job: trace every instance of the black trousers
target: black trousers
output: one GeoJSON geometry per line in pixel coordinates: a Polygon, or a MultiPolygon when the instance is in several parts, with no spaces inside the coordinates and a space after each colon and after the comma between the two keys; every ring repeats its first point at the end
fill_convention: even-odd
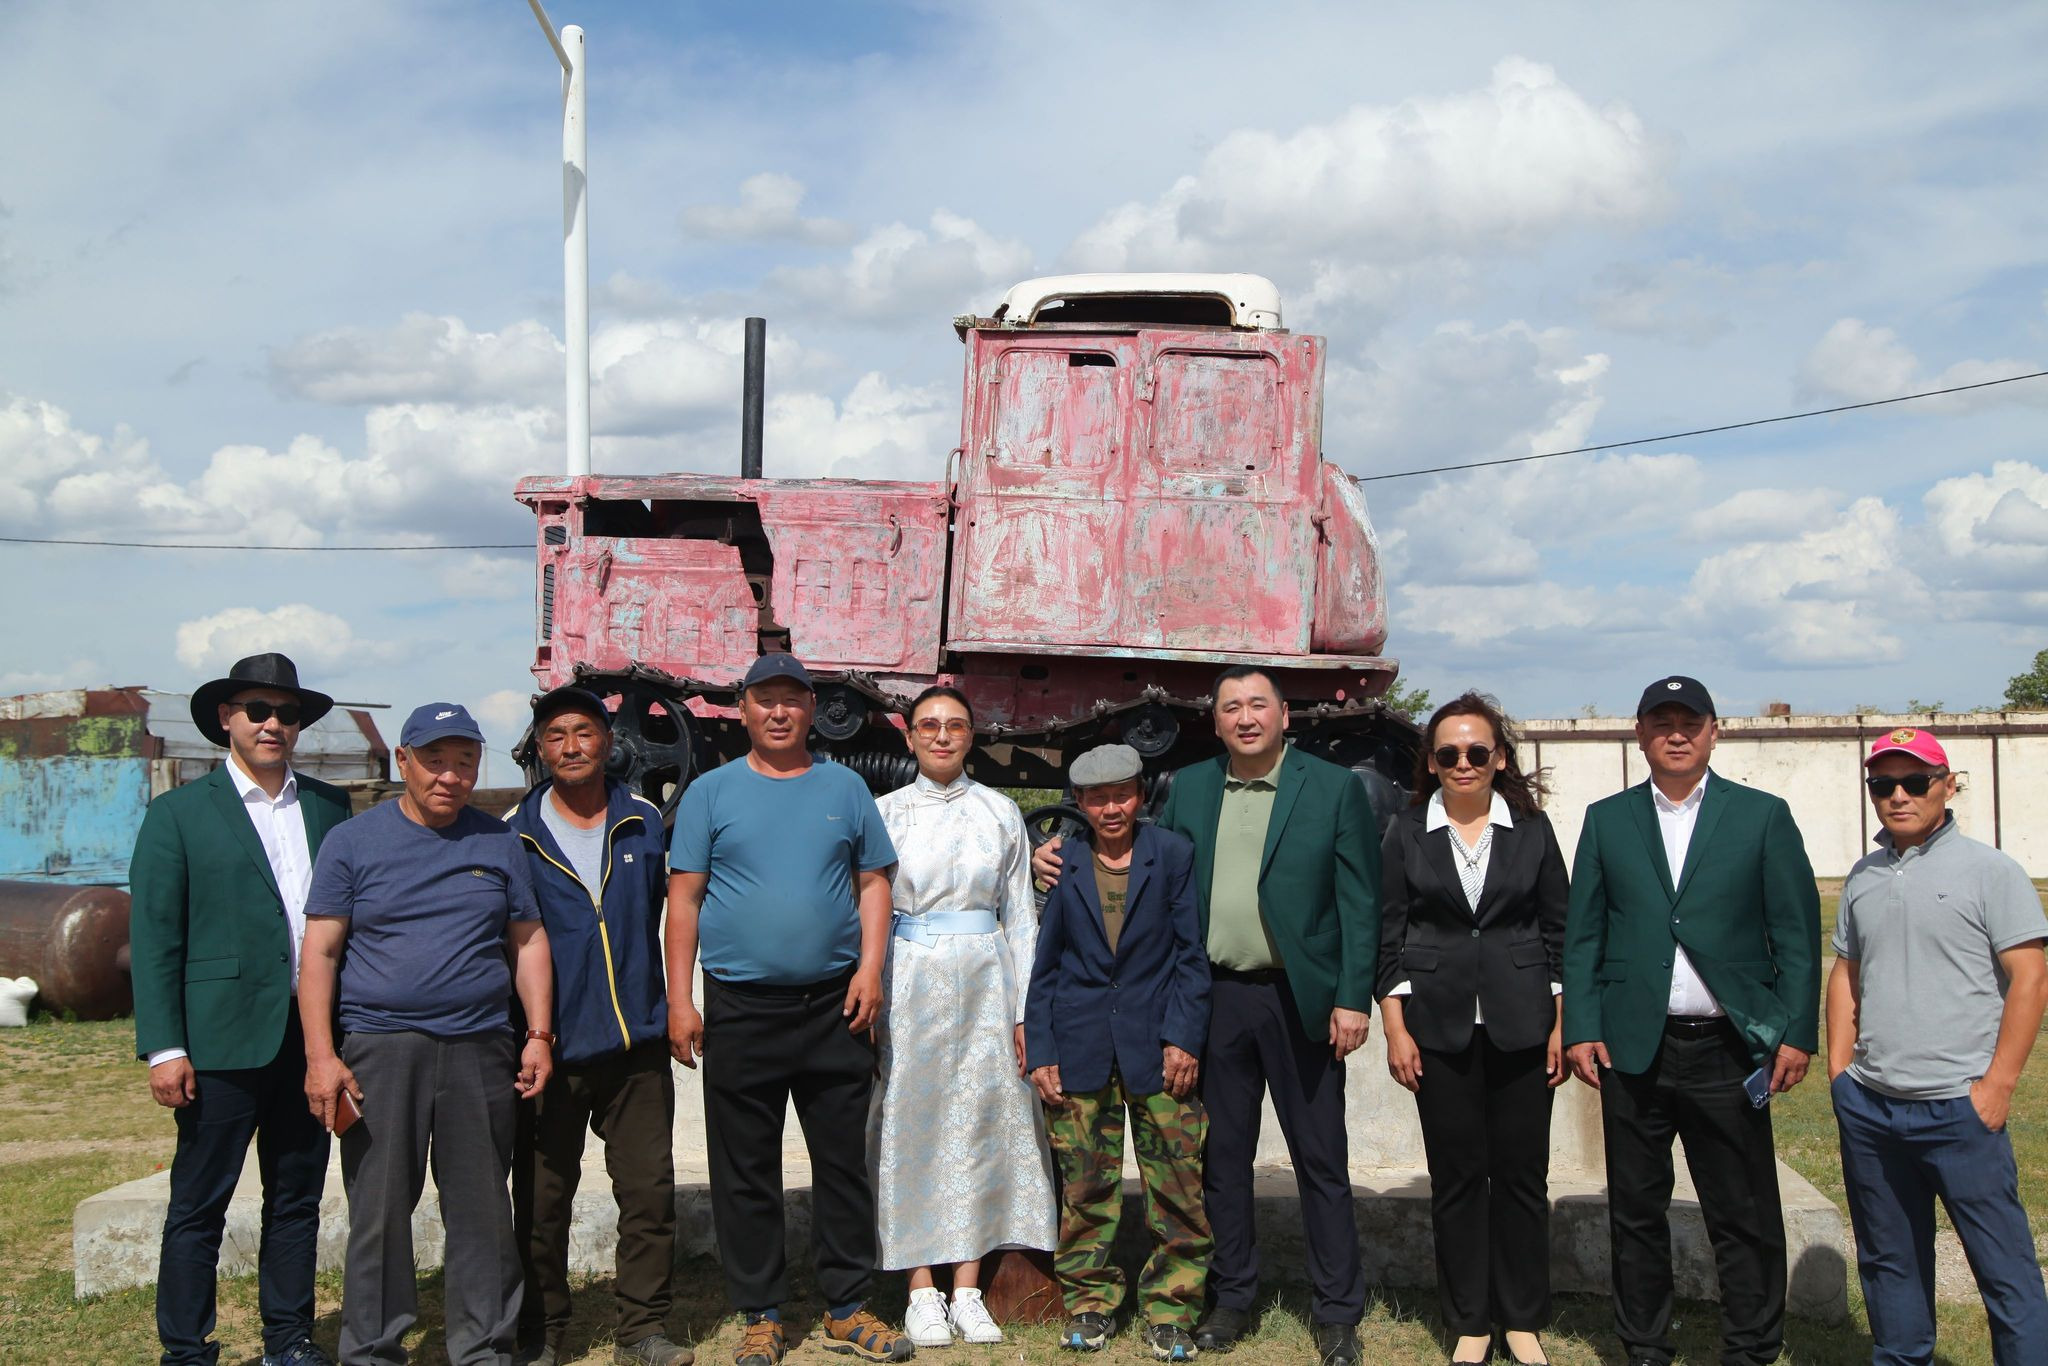
{"type": "Polygon", "coordinates": [[[1476,1027],[1467,1048],[1450,1054],[1421,1049],[1423,1071],[1416,1099],[1430,1177],[1434,1246],[1440,1302],[1446,1327],[1456,1335],[1489,1335],[1494,1327],[1537,1332],[1551,1321],[1547,1179],[1552,1091],[1546,1083],[1543,1046],[1504,1052],[1491,1042],[1484,1027],[1476,1027]]]}
{"type": "Polygon", "coordinates": [[[670,1307],[676,1222],[672,1144],[674,1093],[667,1041],[658,1038],[588,1062],[558,1066],[541,1096],[519,1105],[513,1164],[514,1235],[520,1247],[526,1287],[519,1324],[522,1343],[561,1347],[573,1313],[568,1273],[569,1231],[587,1132],[593,1132],[605,1143],[605,1164],[618,1210],[615,1282],[615,1342],[628,1347],[661,1331],[670,1307]]]}
{"type": "Polygon", "coordinates": [[[175,1112],[177,1136],[157,1279],[156,1312],[164,1366],[189,1366],[217,1361],[219,1345],[209,1340],[215,1327],[217,1265],[227,1210],[253,1136],[263,1185],[258,1286],[265,1353],[277,1353],[312,1332],[319,1207],[329,1158],[329,1135],[309,1111],[304,1091],[304,1043],[295,1007],[291,1009],[277,1056],[262,1068],[196,1071],[196,1098],[175,1112]]]}
{"type": "Polygon", "coordinates": [[[1296,1174],[1312,1290],[1312,1317],[1316,1323],[1357,1324],[1363,1316],[1365,1289],[1349,1170],[1343,1087],[1344,1067],[1325,1038],[1306,1036],[1283,973],[1245,974],[1213,969],[1209,1036],[1202,1062],[1200,1090],[1210,1121],[1203,1167],[1203,1187],[1215,1244],[1208,1283],[1214,1304],[1251,1314],[1260,1285],[1251,1174],[1261,1126],[1263,1096],[1269,1090],[1296,1174]]]}
{"type": "Polygon", "coordinates": [[[1668,1212],[1674,1177],[1671,1147],[1674,1137],[1683,1143],[1715,1256],[1721,1307],[1722,1361],[1728,1366],[1773,1362],[1781,1352],[1787,1285],[1787,1256],[1769,1108],[1752,1108],[1741,1083],[1756,1066],[1734,1028],[1723,1021],[1707,1029],[1668,1026],[1657,1058],[1643,1074],[1603,1073],[1602,1108],[1609,1194],[1616,1329],[1631,1358],[1670,1363],[1675,1352],[1668,1332],[1674,1305],[1668,1212]]]}
{"type": "Polygon", "coordinates": [[[734,1307],[752,1313],[776,1307],[788,1299],[781,1158],[786,1107],[793,1101],[811,1159],[814,1278],[829,1308],[865,1300],[877,1258],[875,1207],[866,1161],[866,1127],[877,1059],[872,1042],[851,1033],[841,1012],[851,974],[799,988],[725,983],[705,974],[703,1080],[712,1210],[723,1271],[734,1307]]]}

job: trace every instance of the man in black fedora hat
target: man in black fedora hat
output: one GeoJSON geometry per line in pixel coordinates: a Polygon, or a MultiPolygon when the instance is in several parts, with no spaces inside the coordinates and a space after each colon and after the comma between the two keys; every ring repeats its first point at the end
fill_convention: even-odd
{"type": "Polygon", "coordinates": [[[193,693],[190,712],[201,734],[228,751],[228,761],[204,777],[150,803],[131,862],[131,948],[138,1056],[147,1060],[152,1098],[175,1112],[178,1134],[157,1279],[157,1319],[164,1366],[214,1362],[215,1280],[226,1213],[252,1137],[257,1137],[264,1203],[259,1282],[265,1366],[329,1366],[330,1359],[312,1340],[318,1210],[328,1162],[328,1134],[304,1102],[305,1048],[294,1002],[305,905],[314,859],[325,835],[351,813],[346,793],[292,770],[290,758],[301,731],[331,710],[332,698],[299,685],[294,662],[280,653],[247,657],[193,693]]]}

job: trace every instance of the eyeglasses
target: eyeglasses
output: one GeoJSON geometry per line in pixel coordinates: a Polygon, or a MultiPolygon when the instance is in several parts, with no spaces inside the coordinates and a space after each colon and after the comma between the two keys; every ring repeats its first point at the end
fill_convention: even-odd
{"type": "MultiPolygon", "coordinates": [[[[1479,769],[1487,767],[1496,754],[1493,748],[1485,744],[1474,744],[1461,751],[1473,768],[1479,769]]],[[[1459,763],[1461,752],[1456,745],[1443,745],[1434,750],[1433,757],[1438,769],[1455,769],[1459,763]]]]}
{"type": "Polygon", "coordinates": [[[1915,773],[1901,777],[1881,776],[1866,779],[1866,785],[1874,799],[1883,800],[1890,798],[1898,788],[1903,787],[1908,796],[1916,798],[1924,797],[1936,781],[1949,775],[1947,769],[1931,772],[1915,773]]]}
{"type": "Polygon", "coordinates": [[[920,736],[928,740],[937,738],[943,733],[946,737],[956,739],[965,737],[971,732],[971,726],[968,721],[958,718],[950,718],[943,721],[932,717],[926,717],[914,723],[913,727],[920,736]]]}
{"type": "Polygon", "coordinates": [[[294,727],[300,724],[302,713],[301,703],[293,702],[274,704],[259,700],[245,702],[228,704],[233,708],[242,710],[250,722],[259,725],[266,723],[274,716],[284,727],[294,727]]]}

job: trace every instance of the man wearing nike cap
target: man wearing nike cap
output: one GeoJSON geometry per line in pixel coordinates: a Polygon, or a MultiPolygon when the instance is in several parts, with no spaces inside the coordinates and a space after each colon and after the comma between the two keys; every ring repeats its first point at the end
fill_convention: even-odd
{"type": "Polygon", "coordinates": [[[1986,1309],[1998,1366],[2038,1359],[2048,1338],[2048,1304],[2005,1119],[2048,1003],[2048,918],[2026,872],[2009,855],[1963,835],[1949,806],[1960,788],[1943,746],[1927,730],[1908,727],[1878,737],[1866,761],[1866,783],[1881,829],[1874,850],[1854,865],[1843,886],[1827,995],[1828,1063],[1847,1194],[1876,1362],[1926,1363],[1934,1353],[1934,1204],[1938,1193],[1963,1245],[1986,1309]]]}
{"type": "Polygon", "coordinates": [[[299,1002],[307,1054],[306,1094],[316,1117],[337,1130],[350,1220],[340,1334],[341,1366],[406,1361],[403,1339],[418,1318],[411,1221],[424,1181],[429,1146],[444,1224],[445,1349],[451,1362],[510,1360],[522,1282],[507,1190],[517,1098],[539,1095],[551,1074],[551,964],[525,852],[507,824],[468,806],[480,769],[485,738],[465,707],[431,702],[410,713],[396,755],[403,793],[339,827],[322,844],[309,892],[299,1002]],[[509,1001],[516,990],[528,1026],[523,1044],[515,1036],[509,1001]],[[361,1119],[346,1120],[344,1094],[359,1107],[361,1119]]]}

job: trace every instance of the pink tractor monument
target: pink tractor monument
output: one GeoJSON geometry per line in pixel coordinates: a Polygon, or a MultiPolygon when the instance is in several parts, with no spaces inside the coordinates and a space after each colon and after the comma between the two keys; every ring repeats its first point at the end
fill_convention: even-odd
{"type": "MultiPolygon", "coordinates": [[[[539,572],[535,678],[543,689],[575,680],[616,701],[616,771],[668,812],[693,775],[745,751],[735,709],[737,681],[761,652],[794,652],[819,681],[814,745],[885,792],[913,776],[899,717],[917,691],[937,681],[958,687],[972,700],[979,734],[968,772],[991,785],[1060,788],[1065,758],[1114,738],[1146,755],[1155,801],[1166,771],[1219,749],[1205,709],[1218,670],[1242,662],[1270,671],[1290,705],[1294,744],[1356,770],[1387,817],[1411,768],[1416,732],[1380,702],[1399,666],[1382,654],[1387,610],[1375,539],[1358,482],[1321,455],[1323,339],[1285,330],[1276,287],[1256,275],[1123,274],[1039,278],[1012,288],[991,316],[955,319],[965,352],[960,441],[935,482],[763,479],[758,448],[764,323],[750,319],[741,477],[689,474],[526,478],[515,494],[536,513],[539,572]]],[[[1057,809],[1033,814],[1035,835],[1058,829],[1057,809]]]]}

